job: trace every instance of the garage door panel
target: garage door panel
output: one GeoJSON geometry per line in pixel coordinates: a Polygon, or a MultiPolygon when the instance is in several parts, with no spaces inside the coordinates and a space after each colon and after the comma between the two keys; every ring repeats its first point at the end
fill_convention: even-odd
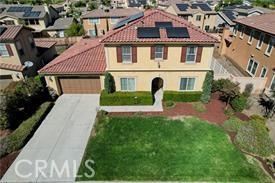
{"type": "Polygon", "coordinates": [[[73,94],[74,93],[78,94],[93,93],[100,93],[101,90],[100,81],[99,77],[95,77],[91,78],[59,78],[61,89],[63,93],[73,94]]]}

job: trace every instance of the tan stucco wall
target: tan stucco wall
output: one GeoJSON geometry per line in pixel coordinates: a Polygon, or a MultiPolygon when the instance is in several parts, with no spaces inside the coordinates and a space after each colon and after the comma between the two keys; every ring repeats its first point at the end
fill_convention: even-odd
{"type": "MultiPolygon", "coordinates": [[[[99,23],[100,24],[96,24],[98,32],[98,36],[104,35],[102,33],[103,29],[106,35],[107,31],[107,23],[108,21],[109,29],[110,31],[111,29],[115,24],[115,23],[113,24],[111,23],[111,19],[109,18],[100,18],[99,23]]],[[[83,19],[83,26],[85,31],[87,35],[89,34],[89,30],[95,30],[95,28],[94,24],[90,23],[89,19],[83,19]]]]}
{"type": "Polygon", "coordinates": [[[13,54],[13,56],[0,56],[0,63],[13,64],[18,65],[22,65],[20,59],[18,55],[17,50],[14,43],[7,43],[5,44],[9,44],[12,50],[13,54]]]}
{"type": "Polygon", "coordinates": [[[163,79],[164,83],[163,89],[166,90],[180,91],[180,81],[181,77],[195,77],[196,79],[195,84],[194,91],[201,91],[202,89],[202,85],[205,77],[206,71],[204,72],[192,72],[188,71],[174,72],[164,72],[161,71],[157,72],[110,72],[114,77],[116,85],[116,90],[120,92],[121,88],[120,78],[125,77],[132,77],[136,78],[136,91],[151,91],[151,88],[152,80],[157,77],[161,77],[163,79]]]}
{"type": "Polygon", "coordinates": [[[19,25],[18,19],[12,17],[6,16],[4,16],[0,18],[1,22],[2,21],[8,20],[11,21],[9,20],[14,21],[15,25],[19,25]]]}
{"type": "Polygon", "coordinates": [[[14,81],[18,81],[22,79],[24,79],[23,73],[18,71],[14,71],[8,70],[0,69],[0,75],[11,75],[13,80],[14,81]]]}
{"type": "Polygon", "coordinates": [[[262,47],[259,49],[256,48],[258,41],[259,37],[259,33],[254,34],[254,37],[251,45],[250,43],[249,45],[248,40],[250,31],[247,30],[245,33],[243,38],[240,38],[240,32],[238,31],[237,35],[232,37],[232,41],[231,45],[227,48],[224,43],[223,45],[226,58],[227,57],[231,59],[235,64],[236,65],[245,72],[246,72],[247,67],[249,59],[251,58],[255,60],[259,63],[259,65],[256,72],[255,77],[259,77],[261,72],[262,67],[264,66],[268,69],[267,74],[267,80],[266,87],[268,88],[270,85],[272,77],[274,73],[275,72],[271,70],[275,67],[275,48],[273,48],[273,50],[270,56],[266,56],[265,53],[268,43],[270,36],[266,34],[265,37],[262,47]]]}
{"type": "Polygon", "coordinates": [[[59,96],[61,93],[60,88],[59,90],[58,80],[56,76],[45,76],[45,80],[46,80],[47,87],[54,89],[59,96]]]}

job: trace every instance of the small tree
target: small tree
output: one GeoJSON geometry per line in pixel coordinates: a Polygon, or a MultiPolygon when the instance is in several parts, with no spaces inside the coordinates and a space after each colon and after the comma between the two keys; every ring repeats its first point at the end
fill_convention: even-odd
{"type": "Polygon", "coordinates": [[[74,22],[75,23],[72,23],[69,29],[65,31],[66,36],[80,36],[84,35],[84,29],[82,25],[74,22]]]}
{"type": "Polygon", "coordinates": [[[219,91],[221,91],[221,95],[224,100],[225,100],[226,104],[226,109],[228,108],[228,104],[232,101],[231,100],[240,95],[240,88],[238,83],[231,82],[230,80],[225,80],[227,81],[223,83],[223,88],[219,91]]]}
{"type": "Polygon", "coordinates": [[[211,95],[212,83],[214,78],[213,73],[213,71],[208,71],[205,78],[203,85],[203,91],[201,97],[201,102],[206,103],[208,103],[210,100],[211,95]]]}
{"type": "Polygon", "coordinates": [[[244,96],[249,97],[250,97],[251,94],[253,90],[253,84],[251,83],[247,84],[246,83],[245,88],[243,94],[244,96]]]}
{"type": "Polygon", "coordinates": [[[93,10],[98,8],[98,5],[96,1],[90,1],[88,5],[89,10],[93,10]]]}
{"type": "Polygon", "coordinates": [[[264,107],[264,116],[268,118],[272,118],[274,116],[275,112],[275,91],[272,91],[272,92],[271,96],[269,96],[263,93],[260,95],[259,104],[264,107]]]}
{"type": "Polygon", "coordinates": [[[114,77],[109,73],[107,72],[105,75],[104,85],[105,89],[106,92],[109,93],[114,93],[116,90],[114,77]]]}

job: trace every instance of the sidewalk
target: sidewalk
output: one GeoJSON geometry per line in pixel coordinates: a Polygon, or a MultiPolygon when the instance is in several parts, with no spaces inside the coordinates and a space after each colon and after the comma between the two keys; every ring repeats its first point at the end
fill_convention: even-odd
{"type": "Polygon", "coordinates": [[[162,101],[163,97],[163,90],[161,89],[155,93],[155,103],[153,105],[149,106],[102,106],[101,105],[100,110],[104,110],[108,112],[159,112],[163,111],[162,101]]]}

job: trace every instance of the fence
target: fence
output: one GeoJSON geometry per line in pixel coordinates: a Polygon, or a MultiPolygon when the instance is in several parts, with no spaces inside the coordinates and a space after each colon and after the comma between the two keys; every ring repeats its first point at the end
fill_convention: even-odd
{"type": "Polygon", "coordinates": [[[48,41],[54,41],[56,42],[56,46],[66,46],[64,45],[68,46],[80,41],[81,38],[82,40],[82,37],[80,36],[76,36],[78,37],[72,37],[56,38],[51,38],[53,37],[47,38],[35,38],[35,40],[48,41]]]}
{"type": "Polygon", "coordinates": [[[215,80],[222,79],[228,79],[234,82],[239,83],[239,85],[241,92],[244,91],[245,88],[247,84],[251,84],[253,85],[253,89],[252,93],[253,93],[257,94],[262,92],[265,88],[266,82],[267,82],[267,78],[255,77],[245,77],[235,76],[227,71],[219,62],[214,59],[213,59],[211,63],[211,68],[214,72],[214,78],[215,80]]]}

